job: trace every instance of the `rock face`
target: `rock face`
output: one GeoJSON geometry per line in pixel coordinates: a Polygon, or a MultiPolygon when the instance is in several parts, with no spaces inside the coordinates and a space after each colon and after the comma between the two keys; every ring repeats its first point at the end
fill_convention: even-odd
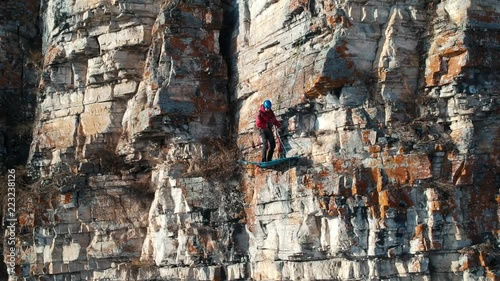
{"type": "Polygon", "coordinates": [[[290,166],[281,172],[243,173],[249,234],[249,254],[255,279],[356,280],[400,278],[404,280],[456,280],[480,278],[494,279],[499,271],[484,268],[478,276],[467,261],[483,254],[475,245],[498,240],[498,168],[495,144],[498,140],[497,116],[498,78],[485,78],[499,70],[490,61],[498,57],[498,47],[488,48],[498,42],[498,11],[486,2],[454,1],[419,3],[412,1],[385,2],[379,1],[346,1],[336,4],[325,1],[253,2],[241,3],[235,66],[238,77],[235,98],[240,106],[237,123],[240,140],[248,157],[259,158],[252,145],[255,140],[251,120],[258,103],[270,97],[286,125],[288,156],[299,154],[307,156],[298,166],[290,166]],[[478,26],[492,32],[492,37],[479,40],[478,26]]]}
{"type": "Polygon", "coordinates": [[[320,0],[178,1],[135,0],[85,1],[48,0],[41,3],[43,68],[39,83],[38,110],[30,156],[31,172],[40,179],[40,194],[32,194],[36,203],[20,211],[19,276],[32,280],[240,280],[497,280],[500,276],[499,258],[500,174],[499,71],[500,27],[497,1],[461,0],[435,1],[324,1],[320,0]],[[286,156],[301,155],[301,160],[266,169],[238,165],[239,158],[259,160],[261,143],[254,127],[255,113],[263,99],[272,99],[275,113],[283,124],[281,135],[286,156]]]}

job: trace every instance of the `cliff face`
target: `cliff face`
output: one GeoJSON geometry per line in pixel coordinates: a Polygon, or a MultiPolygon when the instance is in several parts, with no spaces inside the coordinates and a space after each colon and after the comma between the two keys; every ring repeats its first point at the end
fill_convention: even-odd
{"type": "Polygon", "coordinates": [[[326,1],[250,1],[241,5],[234,66],[237,76],[235,98],[239,106],[236,114],[239,139],[247,156],[257,158],[258,153],[251,144],[257,142],[252,131],[252,117],[259,102],[270,97],[286,126],[288,155],[300,154],[306,156],[297,166],[291,166],[280,172],[243,172],[243,189],[246,195],[246,215],[249,234],[249,253],[253,277],[257,279],[346,279],[397,278],[412,280],[457,280],[483,277],[494,279],[495,274],[486,260],[498,262],[477,248],[478,244],[498,241],[498,135],[498,68],[494,62],[498,55],[498,10],[485,1],[448,1],[421,3],[413,1],[341,1],[334,3],[326,1]],[[483,36],[485,29],[492,36],[483,36]]]}
{"type": "Polygon", "coordinates": [[[30,158],[31,169],[40,178],[36,203],[20,214],[20,235],[19,275],[48,280],[353,280],[380,279],[423,280],[496,280],[499,276],[499,158],[500,124],[498,119],[499,71],[499,12],[496,1],[323,1],[319,0],[253,1],[80,1],[50,0],[41,2],[44,59],[38,94],[39,101],[30,158]],[[283,124],[282,137],[287,156],[302,155],[300,160],[268,169],[238,165],[237,159],[260,159],[260,139],[254,128],[255,111],[265,98],[273,100],[273,109],[283,124]]]}

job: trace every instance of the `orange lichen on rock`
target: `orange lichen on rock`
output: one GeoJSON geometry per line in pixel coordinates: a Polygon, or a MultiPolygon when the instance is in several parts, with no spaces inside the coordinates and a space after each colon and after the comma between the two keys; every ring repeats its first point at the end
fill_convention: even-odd
{"type": "Polygon", "coordinates": [[[19,212],[18,219],[19,226],[20,225],[26,227],[34,227],[35,225],[35,221],[34,216],[36,215],[32,212],[28,212],[22,211],[23,212],[19,212]]]}
{"type": "Polygon", "coordinates": [[[409,177],[408,169],[405,167],[400,166],[396,166],[392,168],[387,168],[384,170],[390,180],[399,184],[404,184],[409,183],[410,175],[409,177]]]}
{"type": "Polygon", "coordinates": [[[71,202],[72,194],[70,193],[65,193],[64,195],[63,204],[69,204],[71,202]]]}
{"type": "Polygon", "coordinates": [[[479,262],[481,266],[486,268],[487,266],[488,268],[487,255],[485,252],[481,251],[479,253],[478,259],[479,257],[479,262]]]}
{"type": "Polygon", "coordinates": [[[410,183],[414,183],[418,179],[427,179],[432,177],[431,164],[429,158],[424,154],[410,154],[405,158],[405,162],[408,168],[410,179],[410,183]]]}
{"type": "Polygon", "coordinates": [[[300,8],[307,7],[309,0],[292,0],[290,3],[289,8],[290,12],[293,12],[300,8]]]}
{"type": "Polygon", "coordinates": [[[471,158],[464,160],[453,161],[453,170],[452,175],[453,183],[456,185],[463,185],[472,184],[473,182],[473,172],[476,167],[475,164],[475,160],[471,158]]]}
{"type": "Polygon", "coordinates": [[[487,280],[492,280],[496,281],[500,280],[500,273],[497,272],[499,271],[493,271],[489,269],[487,269],[486,272],[486,276],[487,280]]]}
{"type": "Polygon", "coordinates": [[[46,66],[52,64],[56,59],[65,57],[65,53],[63,48],[62,48],[58,46],[53,45],[49,46],[44,57],[44,66],[46,66]]]}
{"type": "Polygon", "coordinates": [[[405,155],[401,155],[389,156],[384,157],[384,161],[388,164],[384,171],[387,175],[390,181],[400,184],[410,184],[414,183],[418,179],[426,179],[432,177],[431,164],[427,156],[423,154],[409,154],[405,155]]]}
{"type": "Polygon", "coordinates": [[[337,79],[332,79],[329,77],[324,76],[320,76],[315,78],[310,82],[306,86],[307,90],[305,90],[304,95],[309,98],[316,98],[321,95],[325,95],[328,91],[341,87],[350,81],[349,77],[345,77],[337,79]]]}
{"type": "Polygon", "coordinates": [[[194,245],[192,240],[190,239],[188,242],[188,248],[187,246],[188,252],[191,255],[198,255],[199,253],[199,252],[194,245]]]}
{"type": "Polygon", "coordinates": [[[378,193],[378,203],[380,207],[381,218],[385,218],[386,212],[389,208],[397,209],[401,211],[406,211],[407,208],[415,205],[404,189],[387,189],[378,193]]]}
{"type": "Polygon", "coordinates": [[[346,158],[332,158],[331,162],[333,166],[333,172],[340,174],[349,173],[349,174],[356,169],[361,167],[360,160],[356,158],[350,158],[352,159],[346,158]]]}
{"type": "Polygon", "coordinates": [[[351,59],[352,55],[349,55],[346,41],[341,43],[328,51],[334,53],[331,55],[326,55],[323,68],[319,73],[312,69],[309,70],[314,71],[307,77],[311,77],[308,81],[304,83],[304,87],[303,91],[306,98],[316,98],[322,95],[326,95],[330,91],[334,89],[343,87],[345,85],[354,81],[353,75],[351,75],[354,68],[354,64],[351,59]],[[331,64],[335,64],[333,69],[331,64]]]}
{"type": "Polygon", "coordinates": [[[312,175],[305,175],[303,178],[303,183],[306,188],[317,191],[318,193],[318,195],[323,196],[324,194],[324,184],[314,178],[312,175]]]}
{"type": "Polygon", "coordinates": [[[422,236],[424,231],[426,230],[426,225],[424,224],[418,224],[420,225],[416,225],[414,234],[413,238],[416,238],[422,236]]]}
{"type": "Polygon", "coordinates": [[[418,241],[417,251],[427,251],[429,248],[429,243],[426,238],[426,235],[427,225],[423,224],[418,224],[417,226],[416,224],[414,235],[412,239],[418,241]]]}
{"type": "Polygon", "coordinates": [[[371,130],[364,130],[360,133],[362,134],[362,139],[363,143],[368,145],[369,143],[370,145],[370,136],[371,130]]]}
{"type": "Polygon", "coordinates": [[[462,52],[458,52],[454,53],[454,55],[443,60],[443,63],[446,63],[446,66],[443,66],[443,68],[446,67],[446,72],[440,79],[439,84],[442,85],[452,82],[463,70],[461,69],[467,64],[468,52],[464,50],[462,52]],[[447,60],[447,62],[444,61],[447,60]]]}
{"type": "Polygon", "coordinates": [[[462,72],[462,68],[466,65],[469,57],[468,49],[463,43],[463,35],[452,32],[442,34],[434,40],[430,48],[427,61],[425,78],[426,86],[433,86],[446,84],[451,82],[456,76],[462,72]]]}

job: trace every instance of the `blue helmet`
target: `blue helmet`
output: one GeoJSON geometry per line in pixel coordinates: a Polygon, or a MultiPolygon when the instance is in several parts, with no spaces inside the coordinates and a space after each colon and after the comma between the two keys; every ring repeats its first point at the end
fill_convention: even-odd
{"type": "Polygon", "coordinates": [[[263,103],[263,107],[266,109],[270,109],[272,108],[272,104],[270,100],[265,100],[263,103]]]}

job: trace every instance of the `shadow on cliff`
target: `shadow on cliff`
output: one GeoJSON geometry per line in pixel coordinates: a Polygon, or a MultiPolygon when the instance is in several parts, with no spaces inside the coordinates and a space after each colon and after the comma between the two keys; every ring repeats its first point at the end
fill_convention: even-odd
{"type": "MultiPolygon", "coordinates": [[[[237,1],[233,0],[223,0],[221,4],[224,11],[222,25],[220,32],[219,41],[220,51],[226,63],[228,77],[227,92],[227,101],[230,110],[228,116],[234,116],[233,112],[234,110],[232,105],[231,107],[231,101],[235,91],[237,83],[239,79],[237,65],[238,58],[236,50],[237,46],[235,39],[238,32],[238,28],[239,14],[237,1]]],[[[235,123],[232,119],[230,122],[235,123]]],[[[230,124],[231,128],[234,124],[230,124]]]]}

